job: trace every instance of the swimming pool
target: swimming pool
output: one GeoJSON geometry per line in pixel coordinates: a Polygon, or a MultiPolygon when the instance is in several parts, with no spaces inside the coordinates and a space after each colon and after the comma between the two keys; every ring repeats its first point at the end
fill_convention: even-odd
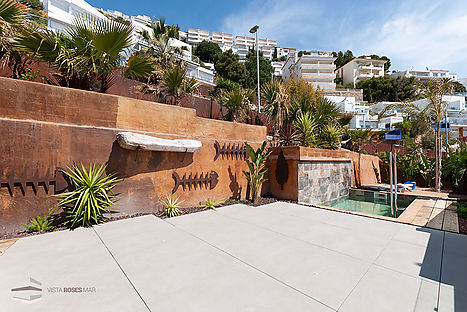
{"type": "MultiPolygon", "coordinates": [[[[391,217],[390,197],[388,193],[357,190],[350,190],[349,195],[350,196],[324,203],[323,205],[350,211],[360,212],[391,217]]],[[[397,207],[398,205],[398,216],[412,203],[415,198],[414,196],[402,194],[398,194],[397,207]]]]}

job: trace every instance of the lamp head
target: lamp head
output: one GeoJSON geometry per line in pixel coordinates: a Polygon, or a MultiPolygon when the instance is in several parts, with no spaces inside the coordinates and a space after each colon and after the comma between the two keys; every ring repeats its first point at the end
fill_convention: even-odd
{"type": "Polygon", "coordinates": [[[259,28],[259,27],[260,26],[256,25],[250,29],[249,32],[252,33],[256,33],[259,28]]]}

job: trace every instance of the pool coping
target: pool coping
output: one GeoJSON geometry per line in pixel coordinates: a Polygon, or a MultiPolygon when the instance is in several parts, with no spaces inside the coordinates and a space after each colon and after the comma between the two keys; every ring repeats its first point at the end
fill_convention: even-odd
{"type": "MultiPolygon", "coordinates": [[[[347,210],[328,206],[320,204],[311,204],[303,202],[299,202],[299,204],[322,209],[376,219],[422,227],[426,227],[441,230],[459,233],[459,228],[457,222],[457,211],[448,208],[455,201],[448,199],[434,196],[402,193],[397,193],[416,197],[413,201],[397,218],[347,210]],[[420,213],[425,214],[424,222],[420,222],[417,217],[420,213]],[[444,207],[437,207],[437,201],[445,202],[444,207]]],[[[360,190],[356,188],[351,188],[355,190],[360,190]]]]}

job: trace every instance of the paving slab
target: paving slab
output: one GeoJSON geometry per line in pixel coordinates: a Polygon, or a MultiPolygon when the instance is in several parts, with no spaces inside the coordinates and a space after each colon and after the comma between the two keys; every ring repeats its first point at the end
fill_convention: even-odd
{"type": "Polygon", "coordinates": [[[443,209],[433,208],[428,222],[425,226],[429,228],[441,230],[443,226],[443,223],[445,214],[445,210],[443,209]]]}
{"type": "Polygon", "coordinates": [[[301,240],[366,261],[374,261],[389,241],[391,237],[374,235],[369,235],[366,233],[361,233],[346,227],[340,227],[327,223],[328,218],[321,220],[301,217],[288,215],[283,215],[279,219],[275,213],[266,209],[258,210],[257,208],[245,206],[239,214],[238,209],[233,208],[219,209],[218,212],[226,216],[254,225],[265,228],[284,235],[301,240]]]}
{"type": "MultiPolygon", "coordinates": [[[[110,223],[96,229],[115,258],[125,271],[152,311],[285,311],[291,308],[298,311],[332,311],[328,307],[243,262],[195,237],[188,233],[179,230],[170,224],[153,216],[147,216],[124,221],[122,225],[117,222],[110,223]],[[123,225],[126,231],[121,231],[123,225]]],[[[201,219],[215,213],[210,211],[189,215],[189,219],[201,219]]],[[[220,230],[213,222],[212,228],[220,230]]]]}
{"type": "Polygon", "coordinates": [[[458,215],[456,211],[450,210],[445,210],[445,214],[443,222],[443,227],[441,228],[445,231],[453,232],[455,233],[459,233],[458,215]]]}
{"type": "Polygon", "coordinates": [[[467,257],[464,256],[457,253],[445,252],[443,258],[440,293],[439,298],[439,311],[467,311],[467,270],[465,270],[467,263],[467,257]]]}
{"type": "MultiPolygon", "coordinates": [[[[93,228],[57,232],[20,239],[0,257],[0,311],[236,311],[467,311],[467,236],[448,232],[294,204],[279,202],[259,207],[236,205],[162,220],[152,215],[107,223],[93,228]],[[31,305],[12,298],[11,288],[29,284],[31,277],[41,283],[42,297],[31,305]],[[78,294],[50,292],[51,287],[94,287],[96,291],[78,294]]],[[[426,209],[436,210],[434,200],[426,209]]]]}
{"type": "Polygon", "coordinates": [[[148,311],[137,293],[93,230],[89,228],[44,234],[20,239],[0,258],[0,294],[1,310],[18,312],[25,311],[114,311],[117,306],[119,311],[148,311]],[[10,289],[24,286],[37,286],[43,291],[15,292],[10,289]],[[42,296],[32,302],[19,299],[13,300],[12,297],[30,298],[30,294],[42,296]],[[74,292],[73,288],[88,288],[91,292],[74,292]],[[30,277],[40,283],[31,283],[30,277]]]}
{"type": "MultiPolygon", "coordinates": [[[[372,266],[358,285],[352,292],[339,310],[343,312],[358,312],[365,311],[392,312],[396,311],[401,312],[407,311],[407,312],[416,310],[417,300],[420,291],[422,280],[414,277],[377,266],[372,266]]],[[[425,289],[423,295],[428,298],[432,297],[436,298],[438,289],[434,287],[425,289]]],[[[426,310],[430,312],[436,310],[426,310]]]]}
{"type": "Polygon", "coordinates": [[[195,217],[189,217],[183,216],[167,220],[176,227],[184,230],[228,253],[292,287],[333,308],[337,309],[349,293],[355,286],[369,267],[369,263],[354,258],[338,252],[299,240],[243,222],[222,215],[219,209],[220,213],[200,214],[195,217]],[[220,232],[215,228],[209,226],[209,224],[216,224],[225,230],[220,232]]]}
{"type": "Polygon", "coordinates": [[[395,240],[392,240],[387,246],[375,262],[377,265],[415,277],[426,279],[433,282],[439,282],[441,266],[442,245],[425,247],[395,240]]]}

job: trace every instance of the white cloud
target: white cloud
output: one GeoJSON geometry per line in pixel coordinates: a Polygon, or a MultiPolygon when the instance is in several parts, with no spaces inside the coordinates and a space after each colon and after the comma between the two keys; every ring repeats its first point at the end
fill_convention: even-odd
{"type": "Polygon", "coordinates": [[[320,13],[320,6],[307,1],[297,1],[270,0],[266,1],[252,1],[243,9],[234,12],[225,18],[223,28],[225,31],[240,35],[248,34],[249,29],[255,25],[260,25],[260,37],[265,37],[283,42],[294,42],[298,45],[307,41],[310,33],[319,29],[317,25],[317,19],[320,13]]]}
{"type": "Polygon", "coordinates": [[[467,75],[467,12],[459,2],[458,10],[442,6],[428,7],[419,6],[412,11],[398,12],[379,25],[366,26],[369,31],[365,37],[353,38],[358,43],[355,47],[361,45],[359,50],[363,48],[375,53],[388,55],[392,60],[393,68],[404,69],[416,68],[421,69],[426,67],[456,71],[461,75],[467,75]]]}
{"type": "Polygon", "coordinates": [[[392,69],[428,68],[442,68],[457,72],[461,78],[467,75],[467,9],[462,0],[428,1],[409,0],[402,4],[398,1],[388,2],[383,1],[328,3],[321,1],[293,0],[270,0],[261,2],[255,0],[245,7],[238,9],[225,18],[223,29],[234,34],[246,34],[252,25],[260,24],[260,36],[278,40],[279,45],[296,47],[300,49],[343,50],[350,49],[356,54],[377,54],[390,56],[392,63],[392,69]]]}

